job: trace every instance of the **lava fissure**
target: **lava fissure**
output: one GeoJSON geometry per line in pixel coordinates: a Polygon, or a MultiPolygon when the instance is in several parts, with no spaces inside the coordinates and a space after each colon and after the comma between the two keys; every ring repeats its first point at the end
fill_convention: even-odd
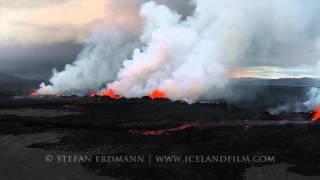
{"type": "Polygon", "coordinates": [[[169,132],[174,132],[181,131],[187,129],[188,129],[195,126],[195,125],[188,123],[184,123],[176,127],[172,128],[161,129],[155,130],[129,130],[129,133],[135,134],[148,135],[156,135],[154,136],[167,135],[171,133],[169,132]]]}
{"type": "Polygon", "coordinates": [[[121,96],[117,95],[115,91],[112,89],[107,89],[106,91],[102,91],[98,93],[98,96],[105,96],[109,97],[113,99],[118,99],[123,98],[121,96]]]}
{"type": "Polygon", "coordinates": [[[312,122],[314,122],[320,120],[320,106],[316,107],[316,108],[312,118],[312,122]]]}

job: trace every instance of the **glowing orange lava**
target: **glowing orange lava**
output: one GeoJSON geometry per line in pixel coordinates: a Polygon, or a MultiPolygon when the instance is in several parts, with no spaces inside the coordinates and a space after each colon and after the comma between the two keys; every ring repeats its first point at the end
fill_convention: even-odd
{"type": "Polygon", "coordinates": [[[163,91],[157,90],[152,91],[149,95],[149,97],[152,99],[166,99],[167,98],[165,92],[163,91]]]}
{"type": "Polygon", "coordinates": [[[312,122],[314,122],[320,120],[320,106],[318,106],[315,110],[314,115],[313,113],[312,122]]]}
{"type": "Polygon", "coordinates": [[[105,96],[109,97],[113,99],[119,99],[122,97],[118,95],[117,95],[113,89],[109,89],[105,91],[102,91],[97,95],[101,96],[105,96]]]}
{"type": "Polygon", "coordinates": [[[31,96],[35,97],[39,95],[39,94],[35,91],[31,93],[31,96]]]}
{"type": "Polygon", "coordinates": [[[148,135],[156,135],[154,136],[167,135],[171,133],[169,132],[176,132],[191,128],[195,126],[195,125],[187,123],[184,123],[174,128],[161,129],[157,130],[129,130],[129,133],[135,134],[148,135]]]}

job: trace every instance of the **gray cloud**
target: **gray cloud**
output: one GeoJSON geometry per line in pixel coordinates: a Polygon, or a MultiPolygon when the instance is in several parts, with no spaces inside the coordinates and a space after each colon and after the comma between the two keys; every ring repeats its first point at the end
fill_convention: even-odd
{"type": "MultiPolygon", "coordinates": [[[[43,25],[30,21],[24,21],[24,19],[20,19],[20,21],[11,22],[13,27],[23,28],[29,30],[25,32],[31,32],[30,36],[33,37],[32,41],[36,41],[38,43],[23,43],[23,45],[17,44],[15,39],[10,39],[10,43],[6,42],[0,42],[0,72],[5,72],[22,77],[36,79],[48,79],[52,73],[52,69],[62,70],[65,64],[69,64],[73,62],[81,51],[83,45],[78,43],[77,39],[81,39],[84,35],[87,29],[70,24],[61,24],[43,25]]],[[[33,9],[50,7],[53,5],[59,5],[71,0],[13,0],[9,1],[5,0],[0,0],[1,8],[14,10],[15,9],[33,9]]],[[[188,1],[182,0],[170,1],[172,0],[156,0],[160,3],[166,4],[180,13],[185,16],[190,15],[193,10],[193,8],[188,1]]],[[[118,7],[131,6],[138,6],[147,0],[109,0],[106,7],[106,11],[119,10],[118,7]]],[[[16,38],[25,38],[25,36],[20,32],[16,38]]],[[[84,25],[82,26],[89,27],[98,22],[91,22],[91,24],[84,25]]],[[[137,16],[138,12],[134,12],[133,16],[137,16]]],[[[116,14],[120,12],[112,12],[116,14]]]]}
{"type": "Polygon", "coordinates": [[[31,47],[27,47],[18,45],[0,45],[0,72],[3,72],[25,78],[34,79],[38,79],[42,80],[47,79],[52,73],[52,68],[56,68],[61,70],[65,64],[70,63],[75,59],[77,55],[81,50],[83,45],[70,42],[63,43],[59,43],[50,45],[44,45],[31,47]]]}
{"type": "Polygon", "coordinates": [[[0,0],[0,3],[3,8],[36,8],[48,6],[55,4],[63,3],[69,1],[67,0],[8,0],[0,0]]]}

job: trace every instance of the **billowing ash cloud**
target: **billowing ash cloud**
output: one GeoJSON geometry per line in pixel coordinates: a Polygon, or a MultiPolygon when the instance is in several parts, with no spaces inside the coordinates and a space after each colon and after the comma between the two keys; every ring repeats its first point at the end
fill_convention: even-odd
{"type": "MultiPolygon", "coordinates": [[[[56,72],[50,80],[52,85],[40,87],[39,93],[85,93],[89,90],[98,90],[105,83],[118,94],[125,97],[140,97],[146,95],[154,90],[164,91],[169,98],[175,100],[197,101],[205,96],[213,98],[218,96],[228,82],[228,75],[235,66],[255,66],[259,65],[288,66],[293,66],[315,64],[319,57],[317,52],[318,44],[320,19],[316,12],[320,9],[320,2],[311,0],[258,0],[216,0],[212,1],[204,0],[192,0],[194,10],[182,14],[176,11],[182,2],[176,3],[168,7],[166,2],[162,5],[152,1],[143,4],[136,16],[126,23],[116,23],[103,28],[101,32],[94,33],[87,46],[73,65],[67,65],[65,70],[61,72],[56,72]],[[135,21],[133,29],[129,22],[135,21]]],[[[142,1],[134,1],[133,10],[137,9],[142,1]]],[[[127,16],[122,16],[124,21],[127,16]]]]}

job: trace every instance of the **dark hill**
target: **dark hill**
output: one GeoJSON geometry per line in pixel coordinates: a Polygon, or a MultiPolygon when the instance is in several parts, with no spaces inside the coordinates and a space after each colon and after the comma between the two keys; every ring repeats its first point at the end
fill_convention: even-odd
{"type": "Polygon", "coordinates": [[[16,95],[29,93],[38,86],[39,82],[37,81],[32,80],[24,79],[10,75],[3,73],[0,72],[0,94],[3,95],[16,95]]]}

